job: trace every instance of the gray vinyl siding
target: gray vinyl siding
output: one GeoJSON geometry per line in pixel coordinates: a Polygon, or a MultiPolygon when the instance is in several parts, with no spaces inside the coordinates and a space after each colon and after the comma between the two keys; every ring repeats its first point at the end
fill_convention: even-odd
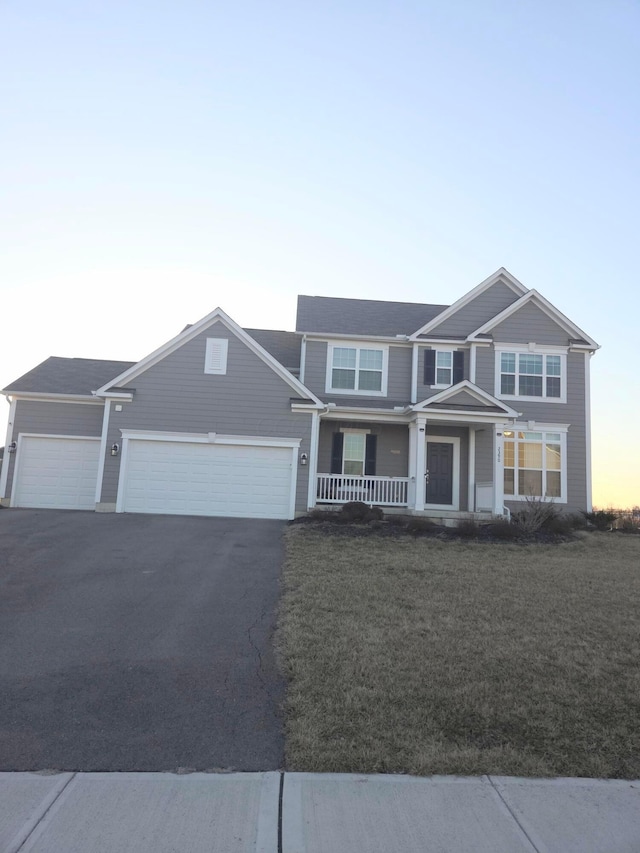
{"type": "Polygon", "coordinates": [[[516,301],[519,297],[509,286],[499,282],[489,288],[430,331],[429,334],[447,336],[467,335],[487,322],[516,301]]]}
{"type": "MultiPolygon", "coordinates": [[[[444,389],[440,387],[434,387],[424,384],[424,368],[425,350],[430,349],[438,349],[437,345],[426,347],[418,347],[417,378],[417,402],[423,401],[436,394],[441,393],[444,389]]],[[[464,366],[463,379],[469,379],[469,351],[461,347],[456,349],[463,351],[464,355],[464,366]]]]}
{"type": "MultiPolygon", "coordinates": [[[[310,453],[311,414],[291,412],[291,399],[298,396],[295,390],[281,378],[220,322],[212,326],[130,382],[135,391],[133,402],[123,404],[122,413],[111,410],[107,445],[122,441],[121,429],[136,429],[156,432],[215,433],[230,435],[277,437],[301,439],[300,452],[310,453]],[[229,342],[226,375],[204,374],[206,338],[227,338],[229,342]]],[[[113,503],[117,497],[120,457],[112,457],[107,451],[101,499],[103,503],[113,503]]],[[[304,512],[307,508],[308,466],[297,466],[296,512],[304,512]]]]}
{"type": "Polygon", "coordinates": [[[331,473],[331,457],[333,434],[341,429],[364,429],[377,436],[376,455],[376,476],[399,477],[408,477],[408,469],[409,430],[407,425],[364,423],[333,421],[322,421],[320,427],[318,458],[318,473],[331,473]]]}
{"type": "Polygon", "coordinates": [[[569,334],[536,305],[529,302],[504,321],[490,331],[495,342],[516,343],[525,344],[531,342],[543,345],[550,345],[567,346],[569,342],[569,334]]]}
{"type": "Polygon", "coordinates": [[[493,454],[494,434],[493,425],[488,425],[486,428],[476,430],[476,453],[475,476],[476,484],[493,483],[493,454]]]}
{"type": "MultiPolygon", "coordinates": [[[[391,400],[400,404],[409,402],[411,394],[411,377],[412,347],[402,347],[390,345],[389,349],[387,393],[386,397],[361,395],[353,395],[357,400],[356,406],[384,407],[384,400],[391,400]]],[[[326,393],[326,378],[328,345],[326,341],[308,340],[306,344],[305,369],[303,381],[306,386],[323,401],[334,402],[338,405],[345,405],[347,395],[326,393]]],[[[356,346],[376,348],[376,342],[358,342],[356,346]]],[[[350,342],[345,341],[345,346],[351,346],[350,342]]]]}
{"type": "MultiPolygon", "coordinates": [[[[13,433],[13,439],[17,442],[20,434],[29,433],[48,435],[83,436],[101,437],[104,408],[102,404],[85,404],[24,400],[17,399],[16,404],[13,433]]],[[[7,454],[9,465],[6,496],[9,497],[11,493],[16,454],[7,454]]]]}

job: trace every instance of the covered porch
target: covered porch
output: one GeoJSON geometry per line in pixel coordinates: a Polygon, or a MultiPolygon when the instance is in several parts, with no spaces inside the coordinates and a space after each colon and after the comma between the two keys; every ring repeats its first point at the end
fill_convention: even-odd
{"type": "Polygon", "coordinates": [[[312,506],[337,507],[351,501],[359,501],[391,511],[441,519],[445,521],[472,517],[481,519],[510,514],[504,503],[503,484],[503,433],[517,414],[487,395],[487,399],[466,390],[463,399],[458,391],[457,402],[432,399],[393,414],[370,414],[333,410],[323,414],[319,421],[317,463],[313,476],[315,487],[312,506]]]}

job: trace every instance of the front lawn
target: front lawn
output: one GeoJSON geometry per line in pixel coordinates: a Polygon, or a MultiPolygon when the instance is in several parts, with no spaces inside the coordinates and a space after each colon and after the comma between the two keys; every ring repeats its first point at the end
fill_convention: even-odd
{"type": "Polygon", "coordinates": [[[286,704],[286,769],[300,771],[453,774],[553,775],[640,778],[640,537],[609,533],[583,534],[581,540],[557,545],[483,544],[397,537],[335,535],[302,525],[289,527],[277,645],[289,683],[286,704]]]}

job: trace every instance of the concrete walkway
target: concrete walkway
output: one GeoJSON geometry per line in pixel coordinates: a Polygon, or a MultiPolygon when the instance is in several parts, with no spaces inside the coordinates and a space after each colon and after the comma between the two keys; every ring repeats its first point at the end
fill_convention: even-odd
{"type": "Polygon", "coordinates": [[[480,778],[335,775],[267,772],[222,774],[110,773],[0,773],[0,853],[18,853],[179,853],[353,853],[537,853],[638,853],[640,849],[640,781],[607,781],[583,779],[542,780],[484,776],[480,778]]]}

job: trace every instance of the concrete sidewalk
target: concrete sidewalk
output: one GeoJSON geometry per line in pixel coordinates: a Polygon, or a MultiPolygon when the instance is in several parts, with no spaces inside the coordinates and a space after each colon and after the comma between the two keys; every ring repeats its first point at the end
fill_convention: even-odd
{"type": "Polygon", "coordinates": [[[537,780],[487,776],[481,778],[335,775],[267,772],[222,774],[112,773],[0,773],[0,853],[174,853],[355,853],[521,853],[638,853],[640,849],[640,781],[607,781],[583,779],[537,780]]]}

